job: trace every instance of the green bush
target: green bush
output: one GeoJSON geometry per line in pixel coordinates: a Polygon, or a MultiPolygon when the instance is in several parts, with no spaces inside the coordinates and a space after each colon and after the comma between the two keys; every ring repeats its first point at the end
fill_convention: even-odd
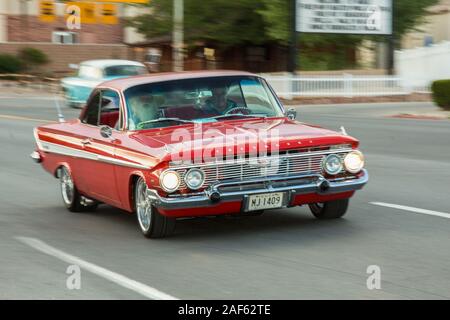
{"type": "Polygon", "coordinates": [[[38,66],[45,64],[49,62],[49,59],[45,53],[38,49],[29,47],[28,47],[21,49],[19,53],[19,57],[27,67],[38,66]]]}
{"type": "Polygon", "coordinates": [[[431,88],[434,102],[440,107],[446,110],[450,110],[450,79],[448,80],[438,80],[433,82],[431,88]]]}
{"type": "Polygon", "coordinates": [[[23,70],[23,65],[22,61],[18,58],[12,55],[8,54],[0,54],[0,73],[18,73],[23,70]]]}

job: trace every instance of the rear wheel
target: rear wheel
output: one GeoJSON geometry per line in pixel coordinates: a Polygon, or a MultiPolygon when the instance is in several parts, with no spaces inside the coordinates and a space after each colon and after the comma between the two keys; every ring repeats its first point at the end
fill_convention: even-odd
{"type": "Polygon", "coordinates": [[[319,203],[309,204],[309,208],[314,216],[319,219],[335,219],[344,216],[347,210],[349,202],[349,199],[343,199],[341,200],[336,200],[323,203],[319,203]]]}
{"type": "Polygon", "coordinates": [[[75,185],[69,171],[66,167],[61,167],[59,174],[61,191],[63,202],[68,210],[72,212],[76,212],[93,211],[97,208],[98,204],[97,202],[89,199],[81,195],[75,185]]]}
{"type": "Polygon", "coordinates": [[[160,214],[147,197],[147,186],[143,178],[139,178],[136,183],[134,191],[135,206],[138,223],[143,235],[148,238],[162,238],[171,234],[175,227],[175,219],[169,218],[160,214]]]}

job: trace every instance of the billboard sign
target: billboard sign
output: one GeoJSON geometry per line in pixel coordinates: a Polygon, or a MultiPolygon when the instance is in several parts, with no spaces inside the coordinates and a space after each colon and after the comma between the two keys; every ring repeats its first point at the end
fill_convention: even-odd
{"type": "Polygon", "coordinates": [[[310,33],[327,33],[350,34],[387,35],[392,34],[392,0],[296,0],[296,31],[310,33]]]}

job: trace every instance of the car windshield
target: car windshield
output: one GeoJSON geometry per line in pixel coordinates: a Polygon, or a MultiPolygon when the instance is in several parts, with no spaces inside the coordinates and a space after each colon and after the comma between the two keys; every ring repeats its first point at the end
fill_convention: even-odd
{"type": "Polygon", "coordinates": [[[222,121],[235,118],[262,117],[273,117],[282,116],[281,106],[265,81],[259,77],[249,76],[228,76],[224,77],[210,77],[169,81],[140,85],[127,89],[124,93],[128,111],[128,130],[138,130],[175,125],[188,122],[211,122],[222,121]]]}
{"type": "Polygon", "coordinates": [[[118,66],[114,66],[106,67],[104,70],[104,74],[106,77],[123,76],[130,76],[139,75],[147,73],[147,69],[143,66],[127,65],[116,65],[118,66]]]}

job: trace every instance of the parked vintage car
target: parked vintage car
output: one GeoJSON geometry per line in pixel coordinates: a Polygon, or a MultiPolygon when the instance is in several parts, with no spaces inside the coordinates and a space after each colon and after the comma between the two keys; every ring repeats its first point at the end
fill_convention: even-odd
{"type": "Polygon", "coordinates": [[[93,89],[99,84],[105,81],[120,78],[144,74],[147,73],[147,69],[144,64],[135,61],[111,59],[106,59],[104,60],[91,60],[80,63],[80,65],[73,65],[74,68],[78,69],[78,74],[74,77],[69,77],[61,79],[61,87],[68,106],[76,108],[84,106],[93,89]]]}
{"type": "Polygon", "coordinates": [[[71,211],[94,210],[99,203],[112,205],[131,213],[136,212],[139,228],[146,237],[163,237],[173,230],[176,218],[241,214],[261,214],[264,210],[308,205],[316,218],[323,219],[340,218],[346,213],[350,197],[368,182],[368,174],[364,168],[364,156],[358,149],[359,142],[344,132],[336,132],[296,121],[292,109],[286,111],[272,89],[262,77],[244,72],[219,71],[172,73],[139,76],[105,82],[94,90],[78,119],[40,126],[35,129],[36,151],[32,153],[32,158],[60,180],[63,203],[71,211]]]}

